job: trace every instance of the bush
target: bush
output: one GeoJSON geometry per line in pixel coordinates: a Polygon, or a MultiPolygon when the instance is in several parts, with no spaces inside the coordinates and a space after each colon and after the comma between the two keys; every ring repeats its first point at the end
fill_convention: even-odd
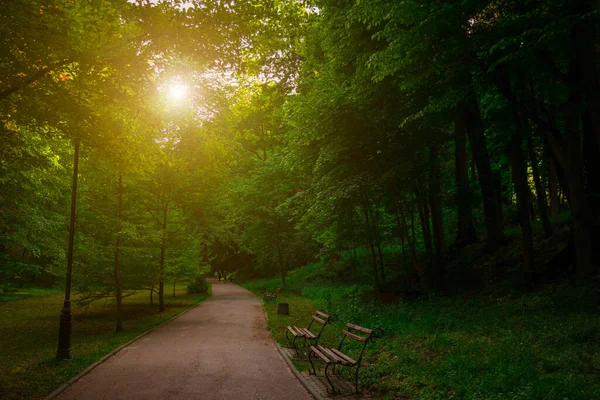
{"type": "Polygon", "coordinates": [[[206,293],[208,290],[208,285],[206,281],[205,276],[201,275],[195,277],[193,281],[186,286],[186,289],[188,293],[206,293]]]}

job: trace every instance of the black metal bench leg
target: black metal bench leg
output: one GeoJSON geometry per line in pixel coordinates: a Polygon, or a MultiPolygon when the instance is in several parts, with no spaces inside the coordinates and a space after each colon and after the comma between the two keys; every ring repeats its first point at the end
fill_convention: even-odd
{"type": "Polygon", "coordinates": [[[303,342],[302,346],[303,350],[303,355],[305,355],[306,354],[304,349],[306,349],[307,345],[307,338],[305,337],[303,337],[303,342]]]}
{"type": "Polygon", "coordinates": [[[312,360],[313,351],[311,350],[309,353],[309,361],[311,365],[312,369],[312,374],[309,370],[309,374],[316,375],[316,370],[314,364],[312,360]]]}
{"type": "Polygon", "coordinates": [[[299,355],[299,352],[297,348],[296,341],[298,338],[298,336],[295,336],[292,342],[293,347],[296,355],[299,355]]]}
{"type": "Polygon", "coordinates": [[[328,382],[331,387],[331,391],[330,392],[328,388],[327,390],[328,394],[332,394],[332,395],[336,394],[336,391],[330,378],[328,372],[328,368],[332,365],[333,365],[335,369],[335,364],[329,363],[328,363],[325,368],[325,376],[328,382]]]}
{"type": "Polygon", "coordinates": [[[355,388],[355,393],[353,394],[360,394],[358,387],[358,378],[360,365],[359,363],[356,367],[355,376],[355,380],[354,384],[355,388]]]}

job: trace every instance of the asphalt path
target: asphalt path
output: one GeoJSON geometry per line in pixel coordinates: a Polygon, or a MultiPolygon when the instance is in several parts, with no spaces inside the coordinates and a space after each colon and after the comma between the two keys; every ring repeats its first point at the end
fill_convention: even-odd
{"type": "Polygon", "coordinates": [[[190,311],[159,328],[123,349],[76,382],[59,396],[59,400],[80,399],[172,399],[243,400],[247,399],[308,400],[312,398],[289,369],[277,350],[266,326],[266,319],[259,300],[248,291],[234,284],[215,282],[209,299],[190,311]]]}

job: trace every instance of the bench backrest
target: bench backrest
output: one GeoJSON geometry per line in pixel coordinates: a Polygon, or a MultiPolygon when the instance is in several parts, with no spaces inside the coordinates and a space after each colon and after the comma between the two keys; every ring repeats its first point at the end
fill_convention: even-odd
{"type": "Polygon", "coordinates": [[[367,344],[376,340],[382,337],[384,332],[382,328],[371,329],[367,328],[351,323],[346,324],[347,329],[342,330],[343,335],[337,350],[341,350],[346,338],[349,338],[363,343],[363,344],[358,360],[360,362],[367,344]]]}
{"type": "Polygon", "coordinates": [[[329,323],[330,317],[329,315],[325,313],[318,310],[316,310],[312,317],[307,329],[310,330],[314,322],[318,322],[317,323],[322,325],[317,335],[315,336],[320,337],[321,334],[326,325],[329,323]]]}

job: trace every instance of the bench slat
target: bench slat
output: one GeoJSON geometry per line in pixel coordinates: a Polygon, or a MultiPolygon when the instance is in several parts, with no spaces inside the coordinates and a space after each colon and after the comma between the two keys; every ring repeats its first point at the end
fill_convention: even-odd
{"type": "Polygon", "coordinates": [[[350,328],[358,331],[363,332],[367,334],[370,334],[374,331],[371,329],[366,328],[353,324],[349,323],[345,324],[350,328]]]}
{"type": "Polygon", "coordinates": [[[306,336],[311,339],[315,339],[316,337],[316,335],[311,332],[311,331],[306,328],[301,328],[301,332],[303,332],[305,336],[306,336]]]}
{"type": "Polygon", "coordinates": [[[318,356],[324,361],[327,363],[328,363],[332,362],[315,347],[314,346],[310,346],[310,349],[318,356]]]}
{"type": "Polygon", "coordinates": [[[322,312],[318,310],[317,311],[316,309],[315,314],[320,316],[324,318],[325,320],[329,319],[329,315],[322,312]]]}
{"type": "Polygon", "coordinates": [[[357,335],[346,330],[343,330],[343,334],[351,338],[359,341],[364,342],[368,339],[367,338],[357,335]]]}
{"type": "Polygon", "coordinates": [[[318,346],[319,350],[320,350],[329,357],[335,361],[333,362],[344,365],[349,365],[349,363],[343,358],[338,355],[331,350],[333,349],[325,348],[322,346],[318,346]]]}
{"type": "Polygon", "coordinates": [[[293,336],[300,336],[300,333],[298,332],[296,327],[288,326],[287,329],[291,332],[293,336]]]}
{"type": "Polygon", "coordinates": [[[357,363],[357,361],[346,355],[339,350],[334,348],[331,348],[331,351],[348,362],[348,363],[353,365],[357,363]]]}
{"type": "Polygon", "coordinates": [[[319,323],[323,324],[323,326],[326,322],[326,321],[314,315],[313,314],[312,318],[319,323]]]}
{"type": "Polygon", "coordinates": [[[333,360],[333,362],[338,363],[340,363],[344,361],[338,356],[334,353],[331,352],[330,349],[324,347],[319,345],[320,346],[317,346],[319,350],[329,358],[333,360]]]}

